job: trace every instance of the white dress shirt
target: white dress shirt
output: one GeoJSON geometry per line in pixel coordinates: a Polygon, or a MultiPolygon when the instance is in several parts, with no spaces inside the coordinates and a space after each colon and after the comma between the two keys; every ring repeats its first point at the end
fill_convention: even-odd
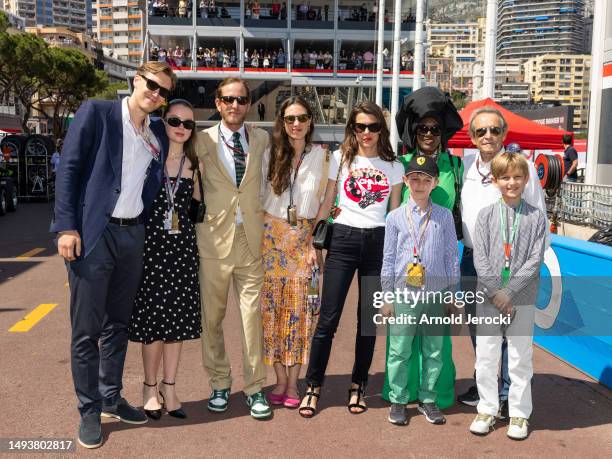
{"type": "MultiPolygon", "coordinates": [[[[480,161],[477,169],[476,159],[480,157],[480,152],[464,159],[464,176],[461,194],[461,210],[463,225],[463,242],[466,247],[473,248],[472,240],[479,212],[484,208],[498,201],[501,197],[501,193],[494,183],[483,184],[481,174],[486,175],[491,171],[491,161],[487,162],[480,161]]],[[[525,201],[531,205],[542,210],[546,214],[546,208],[543,191],[534,164],[528,160],[530,176],[522,196],[525,201]]]]}
{"type": "MultiPolygon", "coordinates": [[[[226,144],[223,140],[224,137],[228,145],[234,147],[233,134],[235,133],[229,129],[221,122],[219,125],[218,154],[221,161],[236,185],[236,173],[235,168],[234,153],[226,144]]],[[[248,166],[248,142],[244,125],[236,132],[240,132],[240,142],[247,158],[246,162],[248,166]]],[[[240,206],[238,204],[236,216],[236,224],[242,224],[243,221],[240,206]]]]}
{"type": "MultiPolygon", "coordinates": [[[[123,144],[121,178],[121,190],[116,204],[111,216],[117,218],[136,218],[143,212],[144,207],[142,199],[142,192],[149,165],[153,157],[145,145],[143,140],[136,132],[131,122],[127,101],[129,97],[125,97],[122,101],[122,124],[123,144]]],[[[146,115],[143,128],[149,133],[149,138],[159,149],[159,144],[155,136],[149,130],[150,117],[146,115]]]]}
{"type": "MultiPolygon", "coordinates": [[[[324,167],[326,151],[319,145],[313,145],[309,152],[305,154],[301,165],[299,169],[296,182],[293,186],[293,202],[296,207],[298,219],[314,219],[318,212],[323,195],[319,196],[319,190],[323,179],[327,184],[327,178],[324,174],[324,167]]],[[[270,149],[266,148],[262,163],[262,201],[265,212],[277,218],[287,218],[287,208],[290,202],[290,190],[288,186],[280,196],[276,194],[267,178],[270,159],[270,149]]],[[[291,169],[291,180],[293,180],[295,170],[291,169]]]]}

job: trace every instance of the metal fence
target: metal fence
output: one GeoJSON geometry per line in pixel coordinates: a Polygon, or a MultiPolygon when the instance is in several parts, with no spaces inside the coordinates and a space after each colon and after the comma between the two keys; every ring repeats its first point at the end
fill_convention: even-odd
{"type": "Polygon", "coordinates": [[[612,225],[612,186],[606,185],[588,185],[581,183],[564,182],[559,192],[558,197],[551,197],[547,198],[547,210],[552,214],[557,199],[559,220],[599,228],[606,228],[612,225]]]}

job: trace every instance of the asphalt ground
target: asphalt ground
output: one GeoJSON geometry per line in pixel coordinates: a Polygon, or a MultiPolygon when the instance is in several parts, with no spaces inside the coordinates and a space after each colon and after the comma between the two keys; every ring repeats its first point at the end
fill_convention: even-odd
{"type": "MultiPolygon", "coordinates": [[[[296,411],[275,407],[272,419],[258,422],[250,417],[242,393],[241,343],[236,303],[231,300],[225,322],[226,344],[232,364],[234,379],[229,410],[221,414],[210,413],[204,408],[210,392],[207,377],[202,367],[200,340],[185,342],[177,383],[177,390],[189,419],[180,420],[164,415],[160,421],[134,426],[107,419],[103,420],[104,446],[94,451],[79,447],[64,456],[128,458],[137,457],[404,457],[612,457],[612,392],[541,349],[535,348],[533,390],[534,412],[530,421],[531,434],[527,440],[518,442],[506,438],[506,423],[498,423],[498,428],[486,437],[475,437],[468,430],[476,409],[458,404],[445,411],[447,422],[444,426],[430,425],[411,404],[409,424],[402,428],[387,423],[388,403],[379,398],[384,376],[384,337],[378,339],[367,395],[368,411],[359,416],[348,414],[346,400],[352,366],[356,315],[356,286],[351,290],[334,345],[317,415],[311,420],[302,419],[296,411]]],[[[70,336],[67,277],[63,262],[55,251],[52,235],[47,232],[52,206],[46,203],[21,203],[17,212],[0,217],[0,399],[0,438],[76,439],[79,420],[70,372],[69,355],[70,336]],[[42,304],[55,305],[41,308],[39,320],[29,331],[9,332],[11,328],[42,304]]],[[[141,396],[143,375],[139,345],[130,343],[125,367],[123,395],[135,405],[142,406],[141,396]]],[[[457,369],[457,392],[461,393],[470,385],[474,362],[473,351],[468,337],[454,337],[454,358],[457,369]]],[[[273,387],[274,375],[269,368],[267,391],[273,387]]],[[[41,457],[30,452],[20,456],[41,457]]],[[[2,458],[15,456],[1,451],[2,458]]]]}

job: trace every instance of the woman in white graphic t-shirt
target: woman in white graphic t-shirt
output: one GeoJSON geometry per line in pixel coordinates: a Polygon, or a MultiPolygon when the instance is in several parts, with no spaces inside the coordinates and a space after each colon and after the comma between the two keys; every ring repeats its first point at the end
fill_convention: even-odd
{"type": "Polygon", "coordinates": [[[359,301],[357,311],[357,324],[355,358],[348,398],[348,409],[351,414],[361,414],[367,409],[363,397],[375,346],[376,332],[373,320],[374,311],[372,303],[373,293],[380,290],[380,273],[382,265],[386,212],[399,206],[404,167],[397,161],[389,140],[389,132],[381,109],[373,102],[363,102],[355,107],[350,114],[345,133],[345,139],[339,150],[335,152],[330,162],[329,177],[325,197],[315,221],[326,218],[336,198],[338,199],[333,228],[333,235],[325,263],[320,315],[312,341],[309,365],[306,377],[308,387],[298,412],[304,417],[312,417],[316,412],[317,402],[330,354],[333,337],[337,329],[346,297],[356,269],[359,275],[359,301]]]}

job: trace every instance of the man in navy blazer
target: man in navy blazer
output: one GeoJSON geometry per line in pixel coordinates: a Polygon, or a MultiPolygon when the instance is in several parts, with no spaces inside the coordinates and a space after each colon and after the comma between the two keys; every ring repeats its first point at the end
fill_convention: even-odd
{"type": "Polygon", "coordinates": [[[51,231],[58,233],[58,252],[66,260],[71,296],[71,366],[81,419],[78,441],[83,447],[94,448],[102,445],[101,415],[134,424],[145,423],[147,419],[143,412],[131,406],[121,396],[123,367],[128,343],[128,326],[141,275],[144,240],[144,215],[160,188],[168,142],[162,120],[149,119],[149,114],[160,108],[167,99],[176,82],[176,77],[167,63],[147,62],[139,68],[133,82],[133,94],[120,101],[87,101],[78,110],[64,142],[62,158],[57,174],[55,208],[51,231]]]}

